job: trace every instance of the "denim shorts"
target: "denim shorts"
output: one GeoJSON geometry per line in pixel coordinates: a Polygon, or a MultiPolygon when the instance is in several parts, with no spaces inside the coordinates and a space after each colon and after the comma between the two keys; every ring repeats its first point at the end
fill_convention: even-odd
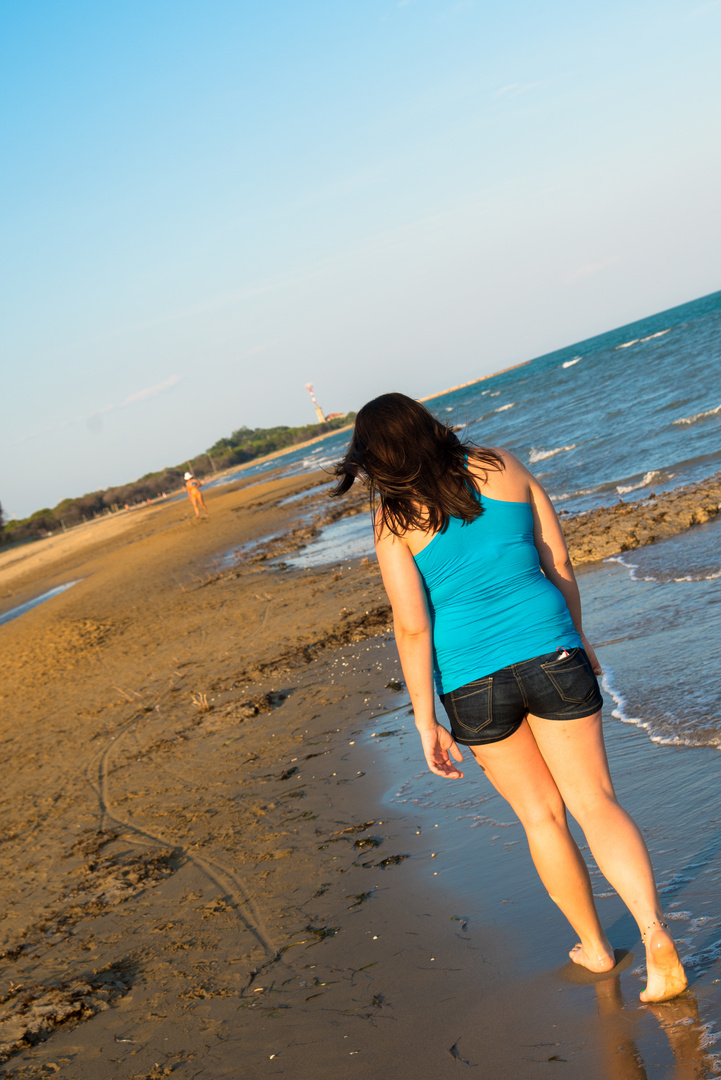
{"type": "Polygon", "coordinates": [[[598,682],[583,648],[574,648],[569,651],[561,650],[508,666],[440,696],[450,721],[455,742],[467,745],[478,745],[504,740],[516,731],[528,713],[546,719],[563,721],[590,716],[601,709],[603,701],[598,682]]]}

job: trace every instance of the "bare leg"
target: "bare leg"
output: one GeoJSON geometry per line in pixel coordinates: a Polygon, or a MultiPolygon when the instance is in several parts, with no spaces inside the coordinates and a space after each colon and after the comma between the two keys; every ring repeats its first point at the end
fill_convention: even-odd
{"type": "Polygon", "coordinates": [[[509,738],[500,742],[470,747],[479,764],[498,791],[511,805],[524,827],[535,866],[550,896],[559,907],[579,935],[580,943],[570,954],[572,960],[596,972],[609,971],[615,964],[614,955],[596,912],[588,870],[568,827],[565,807],[557,786],[539,750],[528,723],[524,721],[520,728],[509,738]]]}
{"type": "Polygon", "coordinates": [[[609,771],[599,712],[587,718],[563,722],[551,721],[529,715],[528,724],[566,806],[583,830],[600,870],[625,903],[638,924],[646,949],[648,985],[641,995],[643,1001],[661,1001],[674,997],[686,987],[687,981],[674,944],[664,921],[648,850],[638,827],[617,801],[609,771]]]}

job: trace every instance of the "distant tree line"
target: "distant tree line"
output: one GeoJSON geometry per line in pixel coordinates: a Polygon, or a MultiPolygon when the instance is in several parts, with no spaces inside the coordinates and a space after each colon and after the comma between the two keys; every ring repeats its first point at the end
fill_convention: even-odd
{"type": "Polygon", "coordinates": [[[280,426],[266,429],[242,427],[232,433],[229,437],[220,439],[204,454],[195,459],[199,471],[202,467],[206,473],[213,467],[206,462],[209,455],[217,469],[224,469],[310,440],[344,426],[354,419],[356,413],[349,413],[344,416],[329,420],[322,424],[317,423],[299,427],[280,426]]]}
{"type": "Polygon", "coordinates": [[[292,446],[301,444],[345,425],[353,420],[355,413],[350,413],[344,417],[301,427],[280,426],[266,429],[241,427],[227,438],[220,439],[207,451],[182,464],[147,474],[136,481],[74,498],[66,498],[53,508],[42,508],[24,519],[6,521],[0,504],[0,543],[14,543],[42,537],[106,514],[145,503],[182,486],[184,472],[188,469],[200,478],[292,446]]]}

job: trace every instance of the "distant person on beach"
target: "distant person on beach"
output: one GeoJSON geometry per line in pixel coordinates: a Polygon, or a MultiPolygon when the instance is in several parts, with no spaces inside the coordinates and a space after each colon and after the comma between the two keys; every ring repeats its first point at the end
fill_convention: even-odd
{"type": "Polygon", "coordinates": [[[196,518],[200,517],[201,508],[207,517],[207,509],[204,502],[200,488],[200,483],[189,471],[184,474],[185,485],[191,504],[194,509],[196,518]]]}
{"type": "Polygon", "coordinates": [[[402,394],[389,392],[369,402],[358,413],[346,457],[336,465],[336,496],[345,493],[357,478],[367,482],[374,505],[376,552],[393,612],[396,641],[428,767],[436,776],[462,778],[459,744],[467,746],[489,780],[512,807],[524,827],[534,863],[547,890],[580,938],[569,954],[573,962],[596,973],[611,971],[617,962],[596,910],[588,869],[567,825],[567,809],[581,826],[599,868],[629,908],[638,925],[646,949],[647,983],[640,999],[653,1003],[677,996],[688,983],[661,908],[648,850],[638,827],[616,799],[603,741],[598,660],[582,629],[579,592],[560,525],[548,495],[531,473],[509,451],[464,444],[422,405],[402,394]],[[433,680],[450,722],[450,732],[436,719],[433,680]]]}

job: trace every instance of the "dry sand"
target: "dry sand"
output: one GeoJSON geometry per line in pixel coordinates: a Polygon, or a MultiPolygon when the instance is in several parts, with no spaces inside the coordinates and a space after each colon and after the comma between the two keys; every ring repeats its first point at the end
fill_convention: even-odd
{"type": "Polygon", "coordinates": [[[186,501],[150,508],[4,554],[0,578],[4,611],[70,579],[80,582],[0,629],[3,654],[2,963],[0,1035],[8,1080],[54,1077],[82,1080],[357,1077],[433,1080],[460,1072],[511,1080],[559,1074],[583,1079],[714,1076],[707,1026],[719,1017],[718,913],[719,819],[708,813],[708,786],[718,783],[719,753],[652,746],[641,732],[610,722],[608,740],[621,794],[645,826],[669,900],[709,920],[690,994],[670,1005],[640,1008],[639,938],[616,898],[601,901],[612,939],[625,954],[615,977],[595,982],[562,961],[574,939],[537,882],[517,824],[478,774],[456,789],[428,776],[427,794],[403,801],[403,785],[424,772],[389,626],[389,611],[375,562],[362,559],[317,571],[280,569],[266,560],[307,540],[318,526],[292,523],[318,498],[281,508],[279,500],[324,478],[317,476],[247,482],[208,492],[209,520],[194,520],[186,501]],[[224,570],[218,556],[237,545],[279,533],[280,539],[224,570]],[[474,830],[453,821],[481,790],[487,822],[474,830]]]}

